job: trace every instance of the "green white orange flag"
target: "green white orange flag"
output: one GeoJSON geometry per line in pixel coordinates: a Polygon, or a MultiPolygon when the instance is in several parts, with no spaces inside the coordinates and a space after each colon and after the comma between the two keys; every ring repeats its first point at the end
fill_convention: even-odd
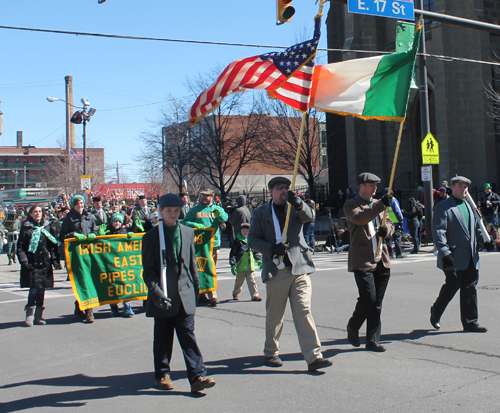
{"type": "Polygon", "coordinates": [[[321,110],[342,115],[351,115],[365,120],[376,119],[386,121],[401,121],[405,119],[412,75],[419,44],[421,31],[419,26],[416,30],[414,43],[409,51],[380,56],[356,59],[324,65],[316,66],[314,71],[310,105],[321,110]]]}

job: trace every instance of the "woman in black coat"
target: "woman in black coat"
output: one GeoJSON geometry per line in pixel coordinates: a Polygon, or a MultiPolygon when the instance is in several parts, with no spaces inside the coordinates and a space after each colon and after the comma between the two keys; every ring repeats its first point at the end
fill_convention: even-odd
{"type": "Polygon", "coordinates": [[[52,265],[54,261],[54,251],[57,246],[57,241],[50,233],[50,224],[42,219],[42,209],[38,206],[32,206],[29,210],[27,219],[23,224],[21,228],[17,245],[17,254],[21,265],[20,278],[21,288],[30,288],[28,296],[28,301],[25,308],[26,314],[25,325],[29,327],[33,326],[33,323],[39,325],[45,325],[46,323],[42,318],[45,290],[47,288],[52,288],[54,282],[52,265]]]}
{"type": "Polygon", "coordinates": [[[422,206],[420,204],[415,198],[410,198],[408,202],[408,211],[403,211],[402,213],[404,217],[408,219],[408,225],[413,244],[413,251],[410,253],[414,254],[418,253],[420,248],[420,219],[422,218],[423,214],[422,206]]]}

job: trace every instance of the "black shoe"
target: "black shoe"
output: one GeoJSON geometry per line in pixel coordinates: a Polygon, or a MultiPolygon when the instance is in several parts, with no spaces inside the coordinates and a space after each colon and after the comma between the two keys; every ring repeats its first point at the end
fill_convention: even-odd
{"type": "Polygon", "coordinates": [[[408,256],[401,254],[403,255],[397,255],[396,258],[398,259],[402,259],[407,257],[408,256]]]}
{"type": "Polygon", "coordinates": [[[355,347],[359,347],[360,345],[358,331],[353,329],[348,325],[347,326],[348,340],[351,345],[355,347]]]}
{"type": "Polygon", "coordinates": [[[275,356],[265,358],[265,365],[269,366],[270,367],[281,367],[283,364],[282,360],[277,355],[273,355],[275,356]]]}
{"type": "Polygon", "coordinates": [[[485,327],[481,326],[477,324],[471,324],[467,326],[465,326],[463,331],[466,332],[487,333],[486,332],[489,330],[485,327]]]}
{"type": "Polygon", "coordinates": [[[411,254],[417,254],[420,252],[418,251],[412,251],[411,254]]]}
{"type": "Polygon", "coordinates": [[[333,364],[330,360],[322,358],[317,358],[315,361],[308,365],[308,371],[312,372],[325,368],[332,366],[333,364]]]}
{"type": "Polygon", "coordinates": [[[386,348],[378,343],[374,342],[368,342],[366,345],[366,350],[376,352],[385,352],[386,350],[386,348]]]}
{"type": "Polygon", "coordinates": [[[430,315],[430,322],[433,327],[437,330],[439,330],[441,326],[440,327],[440,322],[439,318],[434,315],[433,313],[433,309],[431,306],[430,315]]]}

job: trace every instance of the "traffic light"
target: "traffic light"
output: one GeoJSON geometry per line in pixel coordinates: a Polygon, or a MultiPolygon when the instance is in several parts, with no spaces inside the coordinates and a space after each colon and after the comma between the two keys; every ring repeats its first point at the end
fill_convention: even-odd
{"type": "Polygon", "coordinates": [[[275,24],[279,25],[283,24],[286,22],[290,22],[292,17],[295,13],[295,10],[291,5],[292,0],[276,0],[277,8],[277,23],[275,24]]]}

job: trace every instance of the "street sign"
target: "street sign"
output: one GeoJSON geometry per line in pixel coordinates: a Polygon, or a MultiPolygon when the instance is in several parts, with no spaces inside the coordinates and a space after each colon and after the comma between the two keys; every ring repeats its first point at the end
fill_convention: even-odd
{"type": "Polygon", "coordinates": [[[414,21],[414,5],[413,0],[348,0],[348,12],[353,13],[363,14],[414,21]]]}
{"type": "Polygon", "coordinates": [[[421,145],[422,153],[422,162],[424,165],[433,164],[439,164],[439,145],[437,141],[430,132],[429,132],[423,141],[421,145]]]}
{"type": "Polygon", "coordinates": [[[424,182],[431,182],[432,180],[432,166],[422,166],[421,169],[421,181],[424,182]]]}
{"type": "Polygon", "coordinates": [[[81,189],[84,191],[91,188],[91,175],[81,175],[81,189]]]}

